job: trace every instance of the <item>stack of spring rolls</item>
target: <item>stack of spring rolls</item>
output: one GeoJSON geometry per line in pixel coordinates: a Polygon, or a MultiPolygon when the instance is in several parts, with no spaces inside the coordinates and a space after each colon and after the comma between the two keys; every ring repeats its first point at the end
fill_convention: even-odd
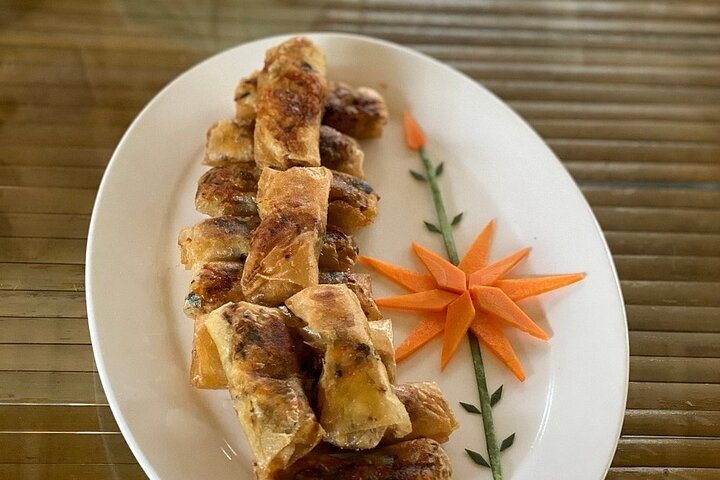
{"type": "Polygon", "coordinates": [[[255,458],[255,474],[259,480],[310,479],[447,479],[452,476],[448,457],[440,446],[458,425],[443,395],[434,383],[396,384],[391,320],[383,319],[373,299],[369,276],[350,271],[358,257],[353,232],[374,222],[379,198],[363,178],[364,155],[356,140],[379,137],[388,118],[384,100],[375,90],[326,81],[325,54],[307,38],[293,38],[267,51],[263,69],[241,80],[235,92],[235,118],[216,123],[208,130],[204,164],[213,167],[200,178],[195,200],[197,210],[211,217],[181,231],[178,241],[183,265],[193,273],[184,310],[195,322],[189,382],[197,388],[227,388],[255,458]]]}

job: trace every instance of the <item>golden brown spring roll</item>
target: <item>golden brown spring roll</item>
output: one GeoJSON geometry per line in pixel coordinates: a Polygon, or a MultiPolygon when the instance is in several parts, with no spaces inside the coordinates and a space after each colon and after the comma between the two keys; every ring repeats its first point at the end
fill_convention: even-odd
{"type": "Polygon", "coordinates": [[[307,324],[308,330],[318,337],[325,348],[323,369],[318,385],[318,407],[320,414],[320,422],[326,432],[324,440],[342,448],[367,449],[375,447],[380,441],[388,428],[393,427],[394,436],[401,437],[411,432],[412,428],[407,412],[392,390],[386,369],[373,345],[368,322],[357,298],[346,285],[321,285],[304,289],[286,301],[287,307],[307,324]]]}
{"type": "Polygon", "coordinates": [[[295,37],[267,51],[264,67],[258,78],[256,105],[256,115],[254,138],[255,160],[258,166],[285,169],[294,166],[320,166],[319,141],[320,125],[327,88],[324,53],[308,39],[301,37],[295,37]]]}
{"type": "Polygon", "coordinates": [[[250,75],[241,79],[235,91],[234,99],[235,103],[235,119],[237,123],[242,124],[254,125],[256,117],[256,94],[259,71],[255,71],[250,75]]]}
{"type": "Polygon", "coordinates": [[[393,342],[393,332],[391,320],[386,319],[369,322],[370,336],[374,347],[387,371],[388,377],[391,384],[395,383],[397,367],[396,366],[393,342]]]}
{"type": "MultiPolygon", "coordinates": [[[[407,440],[427,437],[441,443],[447,442],[451,433],[457,429],[459,425],[442,392],[434,382],[404,383],[394,387],[395,393],[405,407],[411,419],[412,431],[401,438],[407,440]]],[[[386,434],[385,443],[390,443],[399,441],[386,434]]]]}
{"type": "Polygon", "coordinates": [[[190,383],[193,387],[203,389],[219,389],[227,387],[227,378],[216,347],[205,324],[205,319],[206,315],[200,315],[194,319],[194,326],[192,348],[191,352],[190,379],[190,383]]]}
{"type": "Polygon", "coordinates": [[[371,286],[370,276],[362,273],[334,272],[320,272],[320,284],[346,284],[351,291],[356,295],[360,303],[362,309],[369,321],[381,320],[383,317],[374,299],[371,286]]]}
{"type": "Polygon", "coordinates": [[[325,111],[323,116],[322,123],[359,140],[363,139],[380,137],[384,126],[388,120],[388,111],[383,98],[377,91],[366,87],[354,88],[342,82],[329,82],[328,89],[328,94],[325,100],[325,111]]]}
{"type": "Polygon", "coordinates": [[[221,166],[233,163],[248,163],[252,164],[254,161],[253,144],[253,129],[251,124],[241,124],[233,120],[222,120],[213,125],[207,132],[205,155],[202,163],[211,166],[221,166]]]}
{"type": "Polygon", "coordinates": [[[195,200],[196,210],[209,216],[217,216],[228,215],[246,217],[258,215],[255,197],[260,173],[254,164],[244,163],[236,163],[220,167],[215,167],[209,170],[199,179],[195,200]]]}
{"type": "Polygon", "coordinates": [[[309,168],[296,167],[285,171],[277,171],[265,167],[260,178],[257,197],[261,223],[253,233],[242,279],[243,292],[249,301],[271,306],[277,306],[290,296],[308,286],[318,285],[318,261],[326,226],[327,204],[332,174],[325,167],[309,168]]]}
{"type": "Polygon", "coordinates": [[[187,270],[211,261],[238,261],[243,259],[248,252],[250,233],[258,224],[257,218],[242,218],[230,216],[222,216],[203,220],[193,226],[183,228],[180,233],[178,239],[181,261],[187,270]]]}
{"type": "Polygon", "coordinates": [[[357,261],[358,249],[352,237],[336,230],[328,229],[326,232],[320,254],[319,267],[321,271],[329,271],[338,272],[349,271],[357,261]]]}
{"type": "Polygon", "coordinates": [[[321,165],[334,170],[361,178],[364,178],[363,164],[364,162],[364,154],[356,140],[328,126],[324,125],[320,127],[320,138],[319,145],[321,165]]]}
{"type": "Polygon", "coordinates": [[[194,270],[184,305],[184,313],[191,318],[206,314],[228,302],[238,302],[244,300],[240,283],[244,263],[240,261],[221,261],[204,263],[194,270]]]}
{"type": "Polygon", "coordinates": [[[341,231],[350,234],[359,228],[364,227],[373,223],[377,214],[377,205],[379,198],[370,185],[357,177],[338,172],[333,172],[333,177],[330,189],[327,219],[328,224],[341,231]]]}
{"type": "Polygon", "coordinates": [[[288,469],[276,475],[275,480],[449,480],[453,477],[449,457],[438,443],[430,439],[417,439],[371,450],[352,452],[329,449],[322,445],[295,463],[288,469]]]}
{"type": "Polygon", "coordinates": [[[280,310],[242,302],[228,304],[210,313],[206,318],[205,323],[216,346],[227,377],[233,405],[255,457],[256,473],[259,479],[271,479],[276,472],[286,468],[313,449],[322,438],[323,431],[316,419],[303,390],[299,364],[295,352],[295,344],[280,310]]]}

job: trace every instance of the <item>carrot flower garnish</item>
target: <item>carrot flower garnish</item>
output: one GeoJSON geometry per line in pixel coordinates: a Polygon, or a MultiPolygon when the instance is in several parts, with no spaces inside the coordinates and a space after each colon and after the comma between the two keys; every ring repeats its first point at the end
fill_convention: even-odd
{"type": "Polygon", "coordinates": [[[489,251],[495,222],[489,222],[473,243],[463,258],[459,258],[452,230],[461,223],[463,212],[448,218],[438,180],[444,170],[444,163],[435,165],[427,154],[425,136],[420,126],[409,112],[403,114],[404,135],[407,148],[417,152],[425,173],[410,169],[413,179],[429,184],[438,223],[423,221],[428,230],[442,236],[448,260],[417,243],[412,244],[413,251],[425,267],[428,273],[414,271],[373,258],[360,256],[361,262],[412,293],[378,299],[377,304],[382,308],[419,312],[422,319],[395,351],[396,361],[401,362],[433,339],[442,335],[441,370],[446,368],[464,337],[468,338],[481,408],[472,404],[459,402],[467,412],[482,415],[488,460],[476,451],[466,449],[467,454],[477,464],[491,469],[494,480],[502,480],[500,452],[510,447],[515,440],[515,433],[510,434],[499,444],[496,438],[492,408],[502,397],[502,385],[490,396],[480,345],[480,341],[522,382],[526,377],[518,358],[504,332],[504,328],[513,327],[541,340],[548,340],[548,335],[518,306],[517,301],[572,284],[584,278],[584,274],[575,274],[515,279],[504,278],[530,253],[528,247],[488,265],[489,251]]]}

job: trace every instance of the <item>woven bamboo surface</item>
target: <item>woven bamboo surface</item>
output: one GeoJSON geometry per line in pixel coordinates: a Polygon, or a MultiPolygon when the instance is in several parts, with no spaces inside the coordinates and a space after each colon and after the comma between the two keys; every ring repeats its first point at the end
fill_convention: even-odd
{"type": "Polygon", "coordinates": [[[328,30],[369,34],[414,47],[462,70],[499,95],[531,123],[562,160],[590,202],[611,246],[627,305],[631,355],[630,385],[623,433],[608,479],[720,479],[720,3],[708,0],[631,1],[361,0],[236,1],[228,0],[2,0],[0,4],[0,479],[146,479],[119,432],[96,374],[86,322],[83,267],[89,217],[99,181],[116,143],[134,116],[161,87],[185,69],[217,51],[255,38],[294,31],[328,30]]]}

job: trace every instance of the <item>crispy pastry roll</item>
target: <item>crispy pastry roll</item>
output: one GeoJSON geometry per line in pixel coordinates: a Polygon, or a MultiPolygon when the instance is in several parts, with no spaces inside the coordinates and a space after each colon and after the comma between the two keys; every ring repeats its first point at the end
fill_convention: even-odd
{"type": "Polygon", "coordinates": [[[184,305],[184,311],[188,317],[195,318],[200,315],[206,314],[228,302],[238,302],[244,300],[240,283],[244,263],[240,261],[220,261],[204,263],[194,270],[184,305]]]}
{"type": "Polygon", "coordinates": [[[254,163],[253,144],[253,133],[252,124],[241,124],[233,120],[222,120],[213,125],[207,132],[205,155],[202,163],[211,166],[220,166],[232,163],[254,163]]]}
{"type": "Polygon", "coordinates": [[[321,271],[331,271],[338,272],[349,271],[357,261],[358,249],[352,237],[336,230],[328,229],[325,234],[319,261],[319,267],[321,271]]]}
{"type": "Polygon", "coordinates": [[[249,301],[266,305],[277,306],[295,293],[308,286],[318,284],[318,261],[325,231],[329,189],[333,174],[324,167],[310,168],[295,167],[285,171],[280,171],[264,168],[260,178],[257,197],[261,223],[253,233],[242,279],[243,292],[249,301]]]}
{"type": "MultiPolygon", "coordinates": [[[[410,417],[412,425],[412,432],[402,437],[402,441],[426,437],[441,443],[446,442],[453,431],[457,429],[459,425],[442,392],[434,382],[421,382],[417,383],[410,383],[394,386],[395,393],[405,407],[410,417]]],[[[397,440],[386,434],[385,442],[396,442],[397,440]]]]}
{"type": "Polygon", "coordinates": [[[329,225],[345,233],[351,233],[361,227],[369,225],[373,222],[377,214],[377,205],[379,198],[370,185],[357,177],[338,172],[333,172],[333,177],[330,189],[327,220],[329,225]]]}
{"type": "Polygon", "coordinates": [[[374,299],[371,286],[370,276],[362,273],[334,272],[320,272],[320,284],[346,284],[351,291],[356,295],[360,303],[361,307],[367,318],[371,321],[379,320],[383,318],[381,313],[374,299]]]}
{"type": "Polygon", "coordinates": [[[215,167],[209,170],[199,179],[195,200],[196,210],[209,216],[232,215],[242,217],[247,217],[257,215],[257,208],[255,198],[259,176],[259,172],[254,164],[244,163],[235,163],[220,167],[215,167]]]}
{"type": "Polygon", "coordinates": [[[230,216],[222,216],[203,220],[193,226],[183,228],[180,233],[178,239],[181,261],[187,270],[205,263],[215,261],[237,261],[243,259],[248,252],[250,233],[256,227],[258,222],[257,218],[242,218],[230,216]]]}
{"type": "Polygon", "coordinates": [[[321,162],[322,166],[360,178],[364,177],[363,165],[364,159],[364,154],[356,140],[328,126],[324,125],[320,127],[320,138],[319,145],[321,162]]]}
{"type": "Polygon", "coordinates": [[[318,337],[324,348],[324,365],[318,385],[318,407],[320,414],[320,422],[326,432],[324,440],[342,448],[357,449],[367,449],[376,447],[388,428],[393,428],[394,437],[401,437],[411,432],[410,419],[402,404],[393,392],[386,370],[372,342],[368,322],[355,295],[344,285],[320,285],[304,289],[286,301],[287,307],[307,324],[307,329],[318,337]]]}
{"type": "Polygon", "coordinates": [[[205,324],[205,319],[206,315],[200,315],[194,319],[194,326],[192,347],[191,354],[190,377],[190,383],[194,388],[209,389],[219,389],[227,387],[227,378],[224,370],[216,347],[205,324]]]}
{"type": "Polygon", "coordinates": [[[322,123],[359,140],[363,139],[380,137],[384,126],[388,120],[388,111],[383,97],[375,90],[365,87],[354,88],[342,82],[329,82],[328,89],[328,94],[325,100],[325,111],[323,116],[322,123]]]}
{"type": "Polygon", "coordinates": [[[256,472],[259,479],[271,479],[277,471],[284,469],[313,449],[322,438],[323,432],[303,390],[300,369],[295,352],[296,346],[280,310],[242,302],[227,304],[206,316],[205,323],[216,346],[228,380],[229,389],[235,410],[255,456],[256,472]]]}
{"type": "Polygon", "coordinates": [[[235,105],[235,119],[237,123],[244,124],[254,124],[256,116],[256,99],[257,81],[259,72],[255,71],[250,75],[241,79],[235,91],[234,97],[235,105]]]}
{"type": "MultiPolygon", "coordinates": [[[[391,384],[395,384],[397,366],[396,366],[393,342],[393,332],[391,320],[386,319],[369,322],[370,336],[374,347],[387,371],[389,380],[391,384]]],[[[386,433],[386,436],[393,436],[393,434],[386,433]]]]}
{"type": "Polygon", "coordinates": [[[295,463],[288,469],[276,475],[275,480],[448,480],[452,479],[452,470],[450,461],[446,453],[438,443],[430,439],[417,439],[367,451],[352,452],[333,450],[321,445],[315,450],[295,463]]]}
{"type": "Polygon", "coordinates": [[[319,142],[320,126],[327,86],[325,77],[326,71],[324,53],[308,39],[301,37],[295,37],[267,51],[264,67],[258,78],[256,105],[256,118],[254,136],[255,160],[259,166],[286,169],[292,166],[320,166],[319,142]]]}

